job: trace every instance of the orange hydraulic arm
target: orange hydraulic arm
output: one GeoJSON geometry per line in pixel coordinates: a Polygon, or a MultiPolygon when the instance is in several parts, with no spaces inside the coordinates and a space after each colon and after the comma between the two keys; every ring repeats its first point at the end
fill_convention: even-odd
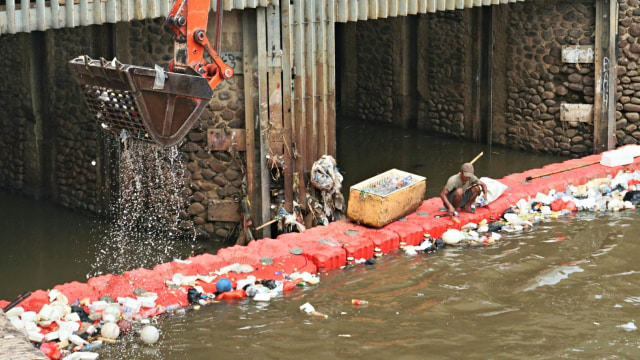
{"type": "Polygon", "coordinates": [[[226,65],[218,55],[219,47],[219,39],[221,30],[222,0],[217,0],[216,39],[216,49],[212,48],[206,34],[210,0],[176,0],[167,18],[167,24],[174,33],[174,59],[170,64],[169,70],[173,72],[186,73],[189,68],[207,79],[208,83],[212,90],[221,82],[233,76],[233,69],[226,65]],[[213,62],[208,62],[205,58],[205,51],[213,62]]]}

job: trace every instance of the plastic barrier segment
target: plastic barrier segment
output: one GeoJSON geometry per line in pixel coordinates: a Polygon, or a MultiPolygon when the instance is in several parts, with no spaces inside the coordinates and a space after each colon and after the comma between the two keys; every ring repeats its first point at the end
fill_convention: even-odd
{"type": "Polygon", "coordinates": [[[384,230],[395,232],[400,237],[400,241],[405,243],[407,245],[418,245],[422,242],[423,236],[423,228],[419,225],[411,222],[405,221],[395,221],[381,228],[384,230]]]}

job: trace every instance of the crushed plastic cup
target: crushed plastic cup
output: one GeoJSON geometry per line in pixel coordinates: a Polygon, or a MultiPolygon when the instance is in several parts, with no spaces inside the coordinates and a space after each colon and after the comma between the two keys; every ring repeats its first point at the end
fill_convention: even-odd
{"type": "Polygon", "coordinates": [[[300,306],[300,310],[301,310],[309,314],[311,314],[316,309],[308,302],[300,306]]]}
{"type": "Polygon", "coordinates": [[[181,285],[182,283],[183,278],[184,278],[183,274],[179,273],[175,273],[172,277],[172,283],[176,285],[181,285]]]}
{"type": "Polygon", "coordinates": [[[300,310],[301,310],[314,317],[324,318],[328,318],[328,315],[319,312],[315,310],[315,308],[308,302],[300,306],[300,310]]]}
{"type": "Polygon", "coordinates": [[[122,306],[125,310],[129,310],[134,313],[138,313],[140,309],[141,305],[140,303],[141,302],[136,299],[131,298],[127,297],[123,298],[122,297],[118,297],[118,301],[122,306]]]}
{"type": "Polygon", "coordinates": [[[38,314],[42,320],[50,320],[53,315],[54,311],[53,307],[48,304],[44,304],[38,314]]]}

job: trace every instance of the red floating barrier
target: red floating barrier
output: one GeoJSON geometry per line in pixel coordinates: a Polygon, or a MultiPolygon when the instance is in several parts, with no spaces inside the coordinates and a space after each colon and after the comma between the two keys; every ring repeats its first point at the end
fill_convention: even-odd
{"type": "Polygon", "coordinates": [[[400,236],[395,232],[387,230],[381,229],[366,229],[361,232],[362,236],[369,239],[373,242],[374,246],[378,248],[383,253],[388,253],[399,248],[400,236]]]}
{"type": "Polygon", "coordinates": [[[66,296],[69,303],[73,303],[77,300],[88,298],[92,301],[98,300],[99,294],[95,291],[93,287],[85,283],[82,283],[75,281],[55,286],[52,288],[57,290],[66,296]]]}
{"type": "Polygon", "coordinates": [[[228,264],[225,260],[220,257],[216,255],[211,254],[207,254],[209,253],[197,256],[186,259],[190,261],[199,274],[207,274],[220,269],[228,264]]]}
{"type": "Polygon", "coordinates": [[[49,297],[47,291],[39,290],[35,290],[31,295],[17,305],[23,307],[25,311],[32,311],[39,312],[44,304],[49,304],[49,297]]]}
{"type": "Polygon", "coordinates": [[[316,232],[306,231],[302,233],[295,233],[295,236],[283,236],[279,237],[280,240],[286,242],[291,249],[290,251],[301,251],[301,255],[312,261],[319,270],[327,270],[340,267],[346,264],[346,251],[342,248],[342,244],[336,240],[328,236],[320,235],[316,232]]]}
{"type": "Polygon", "coordinates": [[[88,279],[88,283],[100,296],[107,295],[115,299],[118,297],[134,297],[135,295],[133,292],[134,286],[126,279],[124,277],[108,274],[88,279]]]}
{"type": "Polygon", "coordinates": [[[188,305],[188,301],[187,299],[185,287],[177,289],[169,289],[167,288],[157,291],[158,298],[156,300],[156,304],[161,306],[165,308],[170,307],[182,307],[188,305]]]}
{"type": "Polygon", "coordinates": [[[367,259],[372,257],[374,253],[374,243],[368,238],[364,237],[356,230],[337,226],[333,227],[329,226],[330,230],[329,236],[340,243],[347,253],[347,257],[352,257],[355,259],[367,259]]]}
{"type": "Polygon", "coordinates": [[[423,236],[423,228],[419,225],[411,222],[405,221],[396,221],[387,225],[382,228],[383,230],[392,231],[398,234],[401,242],[403,242],[407,245],[418,245],[422,242],[423,236]]]}
{"type": "Polygon", "coordinates": [[[277,239],[263,239],[250,242],[247,246],[247,251],[256,254],[260,259],[265,258],[277,258],[285,256],[289,254],[290,247],[288,243],[277,239]]]}
{"type": "Polygon", "coordinates": [[[61,357],[61,353],[59,348],[56,342],[50,341],[52,342],[46,342],[40,345],[40,351],[46,356],[50,359],[55,360],[59,360],[61,357]]]}
{"type": "Polygon", "coordinates": [[[246,247],[238,245],[233,245],[235,246],[220,249],[217,254],[219,257],[229,264],[234,264],[234,263],[251,265],[255,267],[255,265],[259,264],[260,258],[259,256],[248,251],[246,247]]]}
{"type": "Polygon", "coordinates": [[[155,271],[143,268],[138,268],[140,269],[131,270],[124,273],[123,277],[130,282],[135,285],[136,288],[142,288],[149,292],[155,292],[160,289],[164,289],[166,287],[165,280],[169,278],[167,275],[166,279],[159,271],[155,271]]]}

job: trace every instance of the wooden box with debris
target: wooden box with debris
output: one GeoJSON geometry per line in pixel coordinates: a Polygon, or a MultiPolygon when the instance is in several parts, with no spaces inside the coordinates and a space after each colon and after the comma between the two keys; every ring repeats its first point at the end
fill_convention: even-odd
{"type": "Polygon", "coordinates": [[[427,178],[396,169],[392,169],[350,187],[347,212],[347,216],[353,221],[376,228],[382,227],[414,211],[420,206],[424,199],[426,188],[426,179],[427,178]]]}

